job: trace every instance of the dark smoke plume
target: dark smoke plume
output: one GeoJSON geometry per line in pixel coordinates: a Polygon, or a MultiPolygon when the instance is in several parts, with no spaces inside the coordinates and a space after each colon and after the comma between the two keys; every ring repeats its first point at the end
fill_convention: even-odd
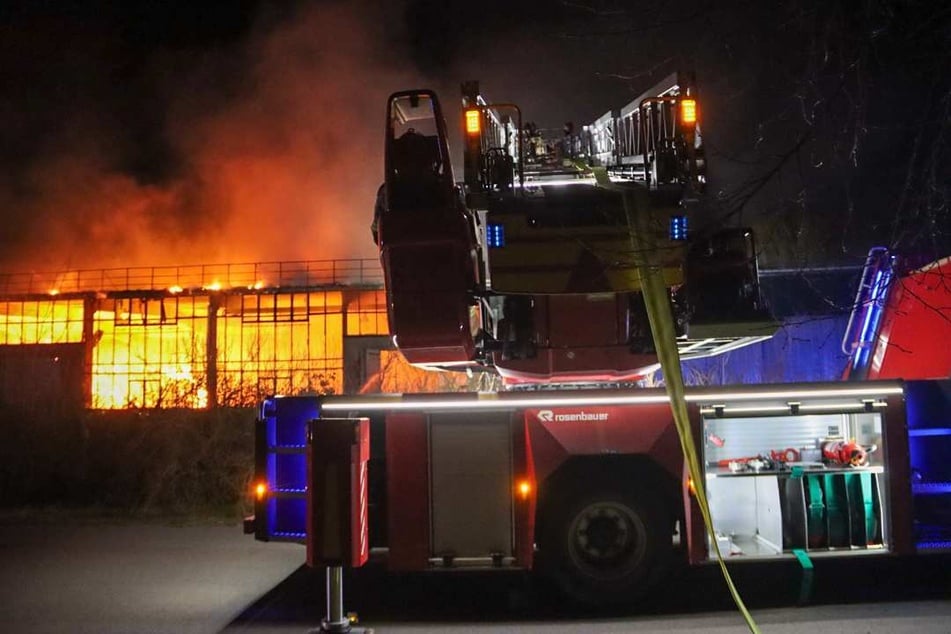
{"type": "Polygon", "coordinates": [[[3,135],[6,169],[0,179],[0,208],[5,217],[0,264],[7,271],[79,269],[207,263],[306,260],[375,256],[369,228],[375,191],[382,176],[383,107],[388,92],[421,84],[409,65],[385,13],[367,21],[367,6],[360,2],[304,4],[276,15],[260,15],[245,38],[208,47],[162,47],[132,55],[104,28],[81,26],[67,16],[42,16],[7,30],[21,34],[2,61],[8,83],[0,107],[11,127],[3,135]]]}

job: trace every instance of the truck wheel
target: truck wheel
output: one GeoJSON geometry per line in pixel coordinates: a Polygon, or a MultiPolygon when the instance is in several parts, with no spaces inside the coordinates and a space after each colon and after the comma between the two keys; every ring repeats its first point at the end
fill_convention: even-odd
{"type": "Polygon", "coordinates": [[[558,500],[544,520],[543,533],[539,535],[541,572],[547,576],[569,597],[587,605],[602,605],[636,601],[661,580],[670,567],[672,551],[672,522],[666,509],[658,496],[644,492],[634,493],[593,487],[558,500]]]}

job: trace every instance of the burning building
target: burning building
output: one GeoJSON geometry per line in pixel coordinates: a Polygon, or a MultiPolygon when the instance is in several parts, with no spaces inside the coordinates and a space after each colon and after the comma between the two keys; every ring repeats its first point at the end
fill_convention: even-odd
{"type": "Polygon", "coordinates": [[[337,393],[358,388],[365,377],[366,351],[390,347],[381,272],[375,259],[83,270],[67,272],[0,275],[0,400],[27,411],[37,407],[52,410],[177,407],[250,406],[269,394],[337,393]]]}

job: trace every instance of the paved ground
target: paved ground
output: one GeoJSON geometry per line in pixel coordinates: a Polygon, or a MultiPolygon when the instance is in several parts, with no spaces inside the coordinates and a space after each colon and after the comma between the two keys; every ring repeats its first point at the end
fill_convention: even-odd
{"type": "Polygon", "coordinates": [[[103,525],[96,526],[0,525],[0,631],[7,633],[50,633],[215,632],[224,628],[244,609],[294,571],[302,561],[301,547],[288,544],[263,544],[243,535],[239,526],[174,527],[153,524],[135,525],[103,525]]]}
{"type": "MultiPolygon", "coordinates": [[[[44,633],[134,633],[249,632],[255,634],[307,633],[324,615],[323,577],[302,566],[304,548],[290,544],[261,544],[242,534],[239,526],[171,526],[158,523],[77,525],[61,523],[26,524],[19,522],[0,525],[0,631],[11,634],[44,633]]],[[[483,632],[556,633],[584,631],[697,634],[704,632],[741,634],[747,630],[724,591],[715,568],[692,570],[675,580],[639,612],[585,613],[561,604],[534,590],[521,575],[392,576],[372,568],[345,579],[346,607],[359,612],[364,625],[378,632],[483,632]]],[[[951,558],[931,559],[923,563],[856,562],[848,566],[819,566],[813,592],[822,598],[804,607],[795,607],[801,591],[799,571],[793,566],[735,566],[737,581],[764,633],[789,634],[817,631],[829,634],[951,633],[951,558]]]]}
{"type": "MultiPolygon", "coordinates": [[[[461,575],[395,576],[370,569],[346,576],[346,608],[360,613],[361,623],[377,632],[457,632],[461,633],[562,634],[576,631],[699,634],[742,634],[749,631],[727,593],[717,567],[689,569],[636,610],[586,611],[564,604],[537,590],[520,575],[500,576],[491,572],[461,575]]],[[[819,564],[808,601],[801,603],[802,577],[798,565],[732,565],[733,577],[762,632],[773,634],[802,634],[809,631],[830,634],[951,634],[951,558],[899,562],[867,559],[845,565],[819,564]]],[[[322,590],[323,579],[301,568],[260,601],[250,607],[229,626],[228,632],[253,632],[257,634],[303,633],[323,615],[322,590]]]]}

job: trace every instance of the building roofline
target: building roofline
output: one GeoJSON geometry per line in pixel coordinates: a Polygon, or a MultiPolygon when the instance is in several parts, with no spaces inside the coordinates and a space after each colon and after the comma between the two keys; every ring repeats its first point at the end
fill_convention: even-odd
{"type": "Polygon", "coordinates": [[[0,273],[0,297],[84,297],[90,294],[145,293],[206,295],[218,292],[277,291],[341,288],[360,288],[375,289],[383,287],[383,273],[377,259],[336,259],[328,260],[161,266],[41,272],[0,273]]]}

